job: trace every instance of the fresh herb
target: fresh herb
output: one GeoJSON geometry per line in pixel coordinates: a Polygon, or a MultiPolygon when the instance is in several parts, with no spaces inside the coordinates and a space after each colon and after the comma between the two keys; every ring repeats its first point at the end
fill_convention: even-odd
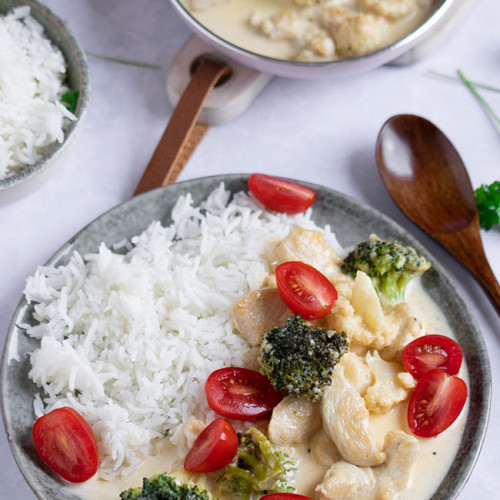
{"type": "Polygon", "coordinates": [[[489,85],[482,83],[474,82],[468,79],[461,70],[457,70],[457,76],[446,75],[438,72],[433,71],[429,71],[429,73],[440,77],[459,81],[466,85],[466,86],[471,92],[478,100],[489,114],[496,124],[496,125],[500,127],[500,118],[482,96],[477,89],[479,88],[495,92],[500,92],[500,88],[489,85]]]}
{"type": "Polygon", "coordinates": [[[491,107],[479,93],[473,83],[465,77],[462,71],[458,70],[457,72],[460,79],[469,89],[473,94],[490,114],[499,127],[500,125],[500,119],[491,107]]]}
{"type": "Polygon", "coordinates": [[[489,185],[484,184],[475,190],[475,195],[481,227],[488,231],[491,228],[500,224],[500,181],[495,181],[489,185]]]}
{"type": "Polygon", "coordinates": [[[159,66],[153,64],[134,61],[118,58],[107,56],[95,54],[96,53],[86,52],[86,54],[92,57],[108,61],[122,64],[135,66],[147,68],[152,69],[159,69],[159,66]]]}
{"type": "Polygon", "coordinates": [[[68,90],[68,91],[64,93],[61,97],[61,101],[67,108],[71,113],[75,113],[77,106],[80,94],[81,93],[77,90],[68,90]]]}
{"type": "MultiPolygon", "coordinates": [[[[451,80],[458,82],[462,82],[460,76],[450,75],[438,72],[433,70],[429,70],[429,73],[435,76],[451,80]]],[[[492,86],[487,84],[469,80],[471,84],[478,88],[500,93],[500,88],[492,86]]]]}

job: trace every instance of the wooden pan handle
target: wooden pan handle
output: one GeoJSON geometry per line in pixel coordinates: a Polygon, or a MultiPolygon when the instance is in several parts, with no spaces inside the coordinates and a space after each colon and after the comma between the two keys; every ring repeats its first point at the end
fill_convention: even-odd
{"type": "Polygon", "coordinates": [[[228,65],[206,58],[201,60],[195,69],[188,85],[182,95],[143,175],[134,193],[136,195],[161,186],[174,182],[196,147],[208,130],[209,126],[196,123],[203,106],[211,91],[223,76],[230,74],[230,69],[228,65]]]}

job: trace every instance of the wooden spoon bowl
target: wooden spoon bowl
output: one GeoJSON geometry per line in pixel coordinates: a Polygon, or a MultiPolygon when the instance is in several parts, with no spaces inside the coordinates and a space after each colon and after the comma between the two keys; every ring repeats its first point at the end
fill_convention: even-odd
{"type": "Polygon", "coordinates": [[[449,250],[461,263],[470,270],[487,291],[496,310],[500,315],[500,287],[490,267],[485,254],[480,235],[479,219],[474,194],[469,177],[463,162],[453,145],[440,129],[428,120],[415,115],[404,114],[393,117],[386,121],[378,135],[376,147],[376,156],[378,168],[383,181],[390,195],[395,202],[409,218],[449,250]]]}

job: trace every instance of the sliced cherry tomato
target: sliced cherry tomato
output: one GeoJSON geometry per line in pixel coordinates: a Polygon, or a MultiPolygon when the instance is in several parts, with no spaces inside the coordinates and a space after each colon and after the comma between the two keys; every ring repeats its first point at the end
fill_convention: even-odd
{"type": "Polygon", "coordinates": [[[292,493],[271,493],[260,497],[261,499],[272,500],[312,500],[311,498],[303,495],[292,493]]]}
{"type": "Polygon", "coordinates": [[[465,404],[467,397],[467,386],[461,378],[454,376],[450,377],[443,371],[439,369],[433,369],[426,372],[419,380],[410,399],[408,409],[408,424],[411,431],[416,435],[422,437],[431,437],[439,434],[445,430],[457,419],[465,404]]]}
{"type": "Polygon", "coordinates": [[[300,314],[305,320],[312,320],[324,317],[330,311],[338,296],[335,288],[325,276],[320,271],[309,265],[299,261],[291,261],[278,265],[275,271],[277,286],[280,294],[287,307],[295,314],[300,314]]]}
{"type": "Polygon", "coordinates": [[[227,367],[212,372],[206,381],[205,388],[208,403],[211,409],[223,417],[239,420],[246,420],[258,417],[270,412],[282,399],[282,394],[274,389],[267,377],[256,371],[243,368],[227,367]]]}
{"type": "Polygon", "coordinates": [[[91,428],[79,413],[69,406],[53,410],[35,421],[32,432],[35,447],[44,463],[63,478],[71,482],[77,483],[85,481],[92,477],[96,472],[98,467],[98,453],[96,441],[91,428]]]}
{"type": "Polygon", "coordinates": [[[197,473],[206,473],[218,470],[229,464],[236,454],[238,449],[238,438],[234,429],[231,424],[222,418],[217,418],[206,427],[199,435],[185,458],[184,465],[184,470],[197,473]]]}
{"type": "Polygon", "coordinates": [[[442,370],[449,375],[454,375],[458,374],[463,358],[462,350],[458,344],[451,338],[441,335],[425,335],[414,340],[405,347],[403,351],[402,360],[404,368],[416,378],[420,378],[427,371],[438,368],[442,370]]]}
{"type": "Polygon", "coordinates": [[[303,212],[313,204],[315,197],[315,193],[312,189],[289,180],[268,175],[255,173],[251,175],[248,181],[248,187],[253,194],[263,205],[272,210],[283,213],[294,214],[303,212]]]}

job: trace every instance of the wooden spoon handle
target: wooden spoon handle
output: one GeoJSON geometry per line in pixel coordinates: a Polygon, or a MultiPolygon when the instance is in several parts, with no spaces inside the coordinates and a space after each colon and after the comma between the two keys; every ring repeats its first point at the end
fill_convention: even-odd
{"type": "Polygon", "coordinates": [[[211,91],[223,75],[230,73],[230,68],[224,64],[207,58],[202,60],[196,68],[189,83],[181,97],[142,177],[134,193],[136,195],[161,186],[174,182],[194,150],[210,126],[196,123],[203,106],[211,91]]]}
{"type": "Polygon", "coordinates": [[[452,233],[434,233],[433,236],[445,246],[479,281],[488,294],[490,299],[498,314],[500,315],[500,286],[488,262],[480,236],[479,224],[477,214],[472,222],[463,231],[452,233]]]}

